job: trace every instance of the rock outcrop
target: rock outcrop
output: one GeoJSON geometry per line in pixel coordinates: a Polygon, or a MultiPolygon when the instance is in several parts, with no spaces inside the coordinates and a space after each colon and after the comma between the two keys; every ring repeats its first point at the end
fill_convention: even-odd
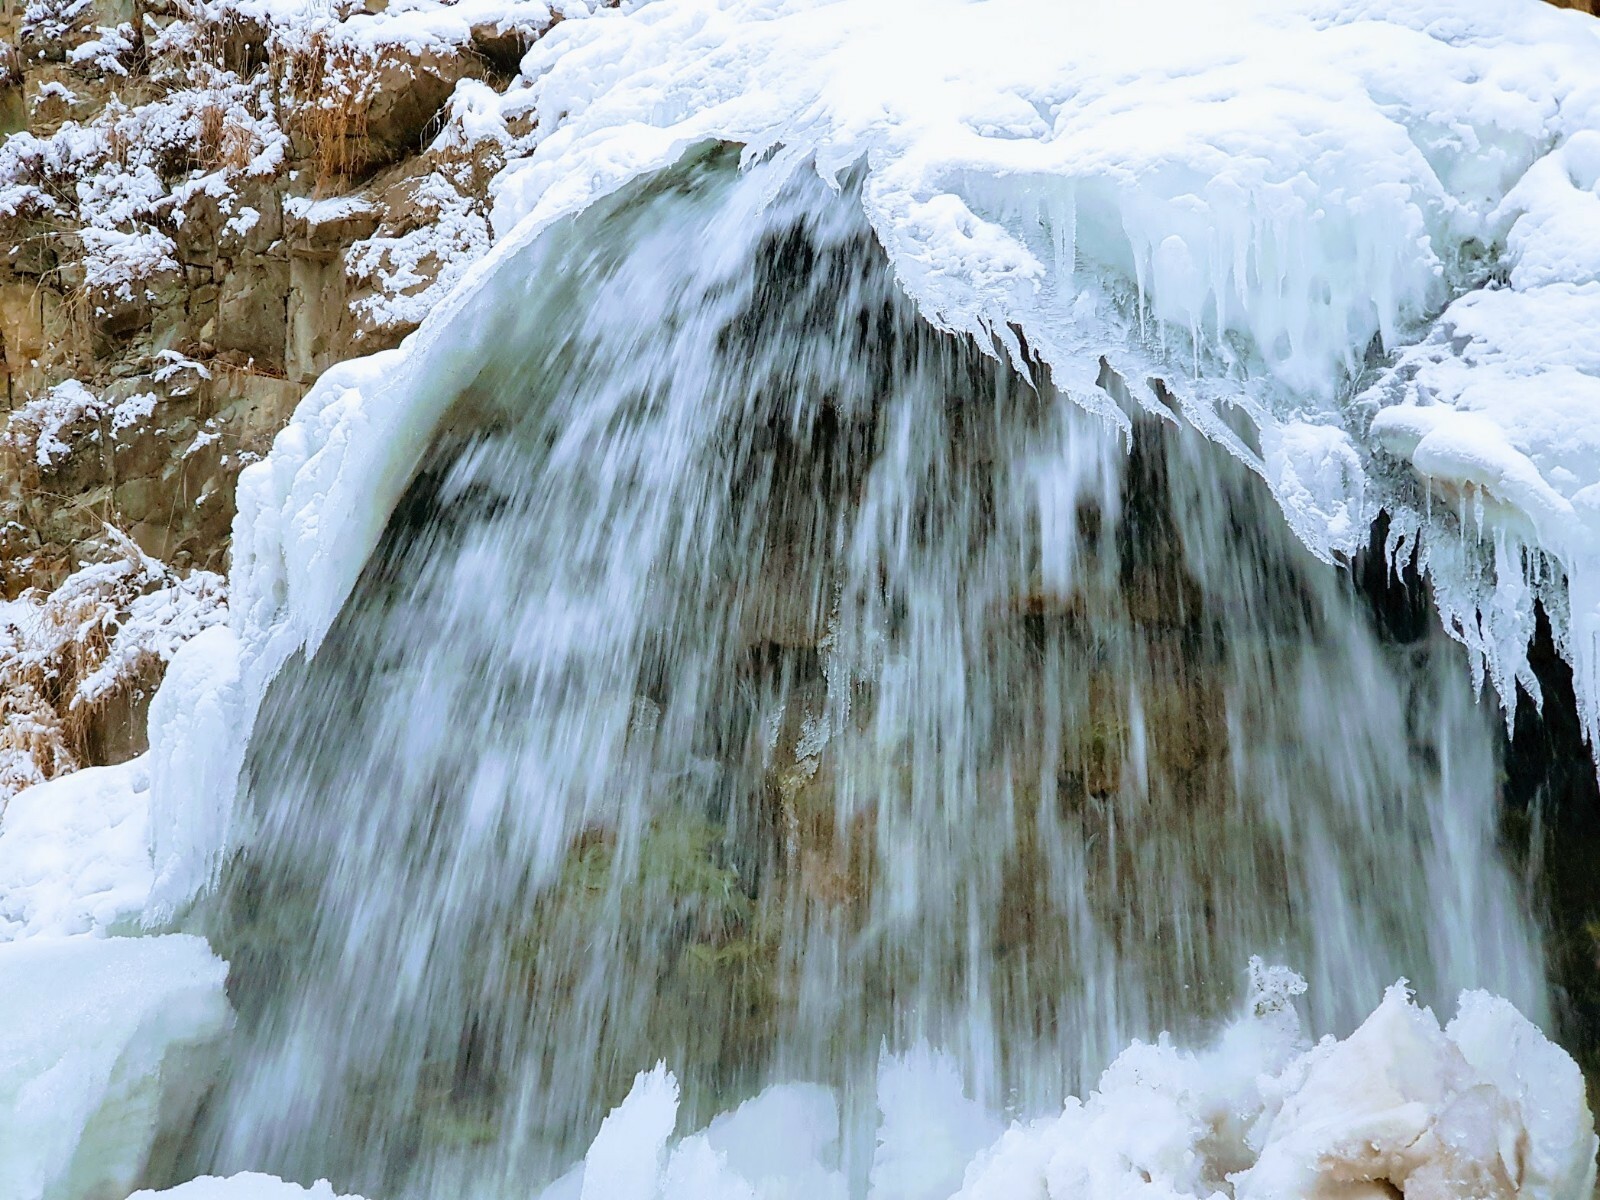
{"type": "Polygon", "coordinates": [[[0,440],[0,579],[10,646],[1,676],[25,674],[38,686],[10,691],[0,718],[0,750],[14,765],[0,793],[83,762],[116,761],[142,748],[143,704],[159,676],[160,656],[85,702],[79,685],[101,668],[136,599],[204,572],[190,591],[221,601],[238,470],[263,456],[310,383],[334,362],[396,345],[489,241],[487,184],[527,132],[473,117],[514,74],[522,49],[560,16],[536,0],[508,4],[477,24],[421,10],[274,8],[270,21],[248,6],[163,0],[37,0],[0,18],[0,246],[0,372],[8,410],[0,440]],[[48,599],[86,570],[95,571],[95,612],[79,612],[63,641],[48,599]],[[156,562],[103,587],[105,569],[132,555],[156,562]]]}

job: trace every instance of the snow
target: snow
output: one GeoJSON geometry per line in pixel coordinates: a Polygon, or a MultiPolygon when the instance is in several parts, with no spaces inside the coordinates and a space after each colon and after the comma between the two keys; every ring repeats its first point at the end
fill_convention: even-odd
{"type": "Polygon", "coordinates": [[[111,411],[111,426],[113,437],[124,430],[137,427],[147,420],[154,412],[160,398],[154,392],[142,392],[130,396],[119,402],[111,411]]]}
{"type": "Polygon", "coordinates": [[[488,250],[491,240],[489,225],[480,204],[437,171],[420,180],[412,189],[412,203],[426,219],[415,229],[398,236],[375,236],[354,243],[347,256],[347,274],[357,284],[373,287],[374,293],[356,300],[351,308],[377,328],[404,328],[418,325],[455,285],[470,264],[488,250]]]}
{"type": "Polygon", "coordinates": [[[68,657],[82,676],[68,682],[66,697],[70,708],[94,704],[131,680],[148,661],[167,662],[184,642],[226,618],[225,582],[218,574],[197,569],[182,577],[168,565],[144,553],[129,537],[108,525],[103,530],[112,553],[103,561],[83,563],[52,592],[44,595],[32,590],[6,606],[0,640],[7,675],[14,681],[31,673],[53,678],[68,657]]]}
{"type": "Polygon", "coordinates": [[[244,1173],[225,1178],[211,1176],[199,1178],[160,1192],[144,1190],[134,1193],[128,1200],[212,1200],[362,1200],[354,1196],[337,1197],[327,1181],[319,1181],[308,1189],[272,1176],[255,1173],[244,1173]]]}
{"type": "MultiPolygon", "coordinates": [[[[951,1063],[925,1045],[885,1059],[878,1077],[878,1145],[866,1194],[869,1200],[1223,1200],[1378,1200],[1402,1190],[1415,1200],[1587,1200],[1594,1185],[1596,1140],[1577,1066],[1505,1002],[1475,991],[1462,994],[1457,1017],[1444,1028],[1397,983],[1351,1037],[1306,1047],[1291,1002],[1305,985],[1290,972],[1253,963],[1254,985],[1245,1013],[1202,1052],[1182,1051],[1168,1040],[1131,1046],[1107,1069],[1087,1099],[1069,1098],[1059,1113],[1002,1124],[967,1098],[951,1063]]],[[[813,1085],[776,1085],[698,1133],[673,1141],[678,1092],[672,1075],[661,1066],[638,1076],[628,1097],[607,1119],[580,1167],[545,1190],[540,1200],[763,1200],[844,1197],[847,1183],[837,1169],[839,1120],[831,1092],[813,1085]]]]}
{"type": "Polygon", "coordinates": [[[126,77],[129,72],[124,62],[136,52],[136,32],[131,24],[123,23],[113,27],[97,27],[98,37],[85,42],[68,51],[67,60],[79,68],[92,67],[107,75],[126,77]]]}
{"type": "Polygon", "coordinates": [[[77,102],[77,96],[64,84],[55,80],[48,80],[38,86],[34,101],[35,107],[49,100],[58,100],[65,104],[71,104],[77,102]]]}
{"type": "Polygon", "coordinates": [[[69,438],[65,435],[71,427],[82,422],[97,422],[106,410],[101,400],[76,379],[68,379],[51,387],[42,395],[31,399],[11,414],[3,437],[20,449],[28,449],[27,443],[31,443],[32,457],[40,468],[51,469],[70,454],[69,438]]]}
{"type": "MultiPolygon", "coordinates": [[[[178,375],[187,372],[192,372],[202,379],[208,380],[212,377],[209,369],[200,362],[190,359],[178,352],[170,349],[163,349],[154,356],[163,364],[154,371],[153,377],[156,382],[166,382],[178,375]]],[[[174,389],[172,394],[179,395],[187,394],[182,390],[174,389]]]]}
{"type": "Polygon", "coordinates": [[[150,561],[162,586],[131,599],[124,614],[114,622],[114,634],[102,662],[79,682],[72,700],[73,705],[91,704],[112,692],[148,661],[168,662],[185,642],[226,619],[225,583],[220,575],[198,569],[181,578],[163,564],[150,561]]]}
{"type": "Polygon", "coordinates": [[[176,246],[172,239],[156,231],[133,232],[85,226],[79,233],[84,247],[85,284],[97,293],[125,302],[153,298],[152,286],[160,277],[176,275],[181,269],[176,258],[176,246]]]}
{"type": "Polygon", "coordinates": [[[197,936],[172,935],[154,938],[34,937],[0,944],[0,1194],[11,1200],[62,1200],[127,1194],[136,1182],[154,1139],[158,1118],[183,1120],[200,1098],[206,1049],[227,1030],[230,1018],[222,987],[226,968],[197,936]]]}
{"type": "Polygon", "coordinates": [[[142,758],[116,766],[86,768],[18,793],[0,813],[0,943],[47,935],[104,934],[136,928],[148,900],[153,879],[149,847],[148,769],[142,758]]]}
{"type": "MultiPolygon", "coordinates": [[[[336,15],[323,0],[209,0],[196,6],[198,16],[211,21],[235,16],[284,30],[330,32],[352,45],[376,52],[401,50],[413,54],[455,50],[471,45],[473,29],[488,29],[498,34],[519,33],[530,42],[557,22],[575,20],[615,6],[615,0],[477,0],[460,0],[442,4],[435,0],[395,0],[378,12],[359,10],[336,15]]],[[[645,0],[630,0],[630,8],[645,0]]]]}
{"type": "Polygon", "coordinates": [[[372,201],[359,196],[332,196],[319,199],[308,197],[289,197],[284,202],[285,215],[304,220],[311,226],[342,221],[353,217],[373,214],[378,210],[372,201]]]}

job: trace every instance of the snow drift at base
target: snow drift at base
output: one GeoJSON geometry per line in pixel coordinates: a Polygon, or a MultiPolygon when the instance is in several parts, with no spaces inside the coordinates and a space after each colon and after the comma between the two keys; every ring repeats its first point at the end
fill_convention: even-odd
{"type": "MultiPolygon", "coordinates": [[[[1253,962],[1249,1011],[1202,1053],[1183,1052],[1168,1040],[1131,1046],[1108,1068],[1087,1100],[1068,1099],[1060,1114],[1003,1125],[966,1097],[951,1061],[926,1046],[879,1064],[877,1149],[866,1185],[867,1200],[1386,1200],[1402,1193],[1410,1200],[1587,1200],[1594,1186],[1596,1138],[1577,1065],[1504,1001],[1480,992],[1462,993],[1456,1017],[1442,1028],[1430,1010],[1414,1005],[1402,981],[1389,990],[1376,1010],[1350,1037],[1306,1047],[1291,1001],[1306,985],[1291,972],[1253,962]]],[[[833,1092],[814,1084],[777,1084],[696,1133],[675,1140],[679,1085],[663,1063],[638,1075],[627,1097],[606,1119],[581,1164],[539,1194],[538,1200],[847,1200],[853,1185],[837,1164],[841,1116],[833,1092]]],[[[264,1175],[200,1179],[161,1193],[140,1192],[130,1200],[336,1200],[325,1181],[307,1191],[264,1175]]]]}

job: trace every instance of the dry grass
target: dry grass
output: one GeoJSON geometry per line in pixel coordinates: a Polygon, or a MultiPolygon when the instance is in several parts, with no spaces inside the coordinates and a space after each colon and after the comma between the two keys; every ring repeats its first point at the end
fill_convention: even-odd
{"type": "Polygon", "coordinates": [[[339,39],[318,28],[305,38],[276,43],[272,61],[290,130],[307,141],[319,185],[356,174],[369,164],[371,156],[367,135],[367,112],[376,90],[376,61],[372,52],[339,39]]]}
{"type": "Polygon", "coordinates": [[[203,170],[229,169],[241,171],[249,167],[261,149],[260,139],[254,129],[236,119],[224,104],[213,99],[200,109],[197,134],[196,161],[203,170]]]}
{"type": "Polygon", "coordinates": [[[130,688],[151,684],[159,673],[160,663],[141,659],[118,679],[118,686],[85,699],[83,684],[108,661],[114,637],[133,600],[165,582],[166,573],[121,532],[107,526],[109,550],[106,560],[72,574],[61,587],[41,598],[35,593],[25,593],[27,625],[10,620],[0,627],[0,802],[21,788],[69,772],[88,759],[93,726],[104,711],[130,688]]]}

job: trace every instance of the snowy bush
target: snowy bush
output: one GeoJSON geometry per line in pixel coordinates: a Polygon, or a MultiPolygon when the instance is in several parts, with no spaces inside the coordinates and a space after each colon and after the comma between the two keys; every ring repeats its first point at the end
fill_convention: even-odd
{"type": "Polygon", "coordinates": [[[153,684],[160,666],[169,661],[183,642],[225,618],[225,583],[219,575],[199,570],[183,576],[143,552],[122,533],[106,527],[114,554],[105,561],[85,564],[47,595],[31,591],[0,607],[0,695],[4,696],[0,719],[0,801],[28,786],[74,769],[81,763],[85,730],[91,717],[122,689],[153,684]]]}

